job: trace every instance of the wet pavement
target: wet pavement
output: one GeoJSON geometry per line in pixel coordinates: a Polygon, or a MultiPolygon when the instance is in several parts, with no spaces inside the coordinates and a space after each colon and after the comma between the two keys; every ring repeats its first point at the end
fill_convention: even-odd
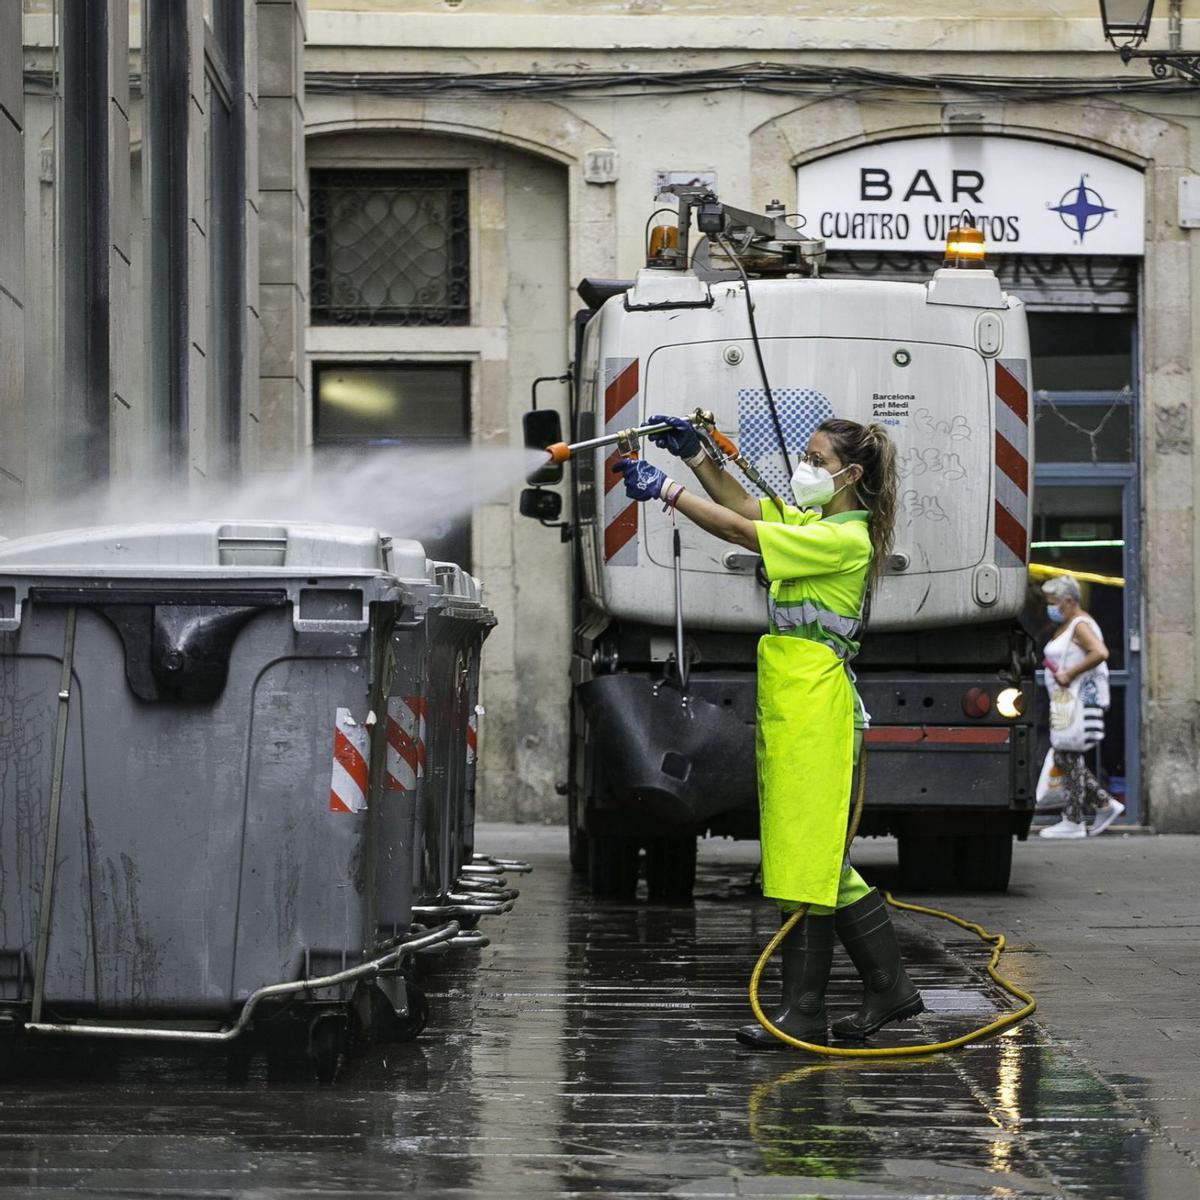
{"type": "MultiPolygon", "coordinates": [[[[515,913],[486,926],[493,946],[454,957],[426,980],[432,1008],[431,1028],[414,1044],[373,1048],[347,1064],[334,1086],[317,1087],[302,1065],[253,1060],[243,1081],[221,1055],[182,1051],[148,1056],[111,1048],[23,1059],[0,1089],[0,1196],[232,1196],[599,1197],[1077,1197],[1092,1200],[1196,1200],[1200,1195],[1200,1057],[1194,866],[1199,839],[1114,839],[1102,848],[1020,847],[1010,895],[956,898],[948,907],[1011,935],[1006,973],[1044,998],[1037,1018],[985,1044],[941,1057],[888,1063],[816,1062],[792,1051],[759,1054],[734,1045],[729,1031],[748,1017],[744,986],[757,949],[776,927],[776,917],[748,886],[756,848],[724,842],[705,848],[694,906],[594,905],[568,874],[562,830],[488,826],[479,839],[484,850],[532,860],[515,913]]],[[[880,1035],[877,1044],[939,1040],[985,1022],[1005,1003],[982,974],[988,952],[972,935],[926,918],[896,918],[911,972],[930,1005],[924,1018],[880,1035]]],[[[835,1011],[856,1003],[851,969],[839,952],[829,998],[835,1011]]],[[[888,885],[894,850],[868,842],[856,857],[888,885]]]]}

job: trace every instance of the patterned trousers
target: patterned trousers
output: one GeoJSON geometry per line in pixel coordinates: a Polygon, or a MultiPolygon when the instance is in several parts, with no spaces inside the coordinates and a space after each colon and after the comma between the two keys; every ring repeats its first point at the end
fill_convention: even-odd
{"type": "Polygon", "coordinates": [[[1099,809],[1107,806],[1114,799],[1101,785],[1086,763],[1086,752],[1054,750],[1054,766],[1063,777],[1065,798],[1064,816],[1075,823],[1085,823],[1085,818],[1092,816],[1099,809]]]}

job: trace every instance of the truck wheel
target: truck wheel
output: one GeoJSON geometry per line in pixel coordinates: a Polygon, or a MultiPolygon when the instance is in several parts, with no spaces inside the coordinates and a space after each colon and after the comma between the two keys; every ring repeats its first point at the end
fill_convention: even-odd
{"type": "Polygon", "coordinates": [[[962,836],[958,838],[959,883],[965,892],[1005,892],[1008,887],[1012,864],[1013,838],[1010,832],[962,836]]]}
{"type": "Polygon", "coordinates": [[[589,869],[588,835],[578,827],[578,801],[575,787],[569,784],[568,801],[568,822],[569,862],[572,872],[585,875],[589,869]]]}
{"type": "Polygon", "coordinates": [[[905,833],[898,837],[899,869],[901,888],[906,892],[955,892],[959,886],[957,864],[957,838],[946,835],[928,835],[905,833]]]}
{"type": "Polygon", "coordinates": [[[697,850],[697,839],[693,836],[651,838],[646,843],[646,866],[648,898],[651,902],[666,903],[691,902],[695,881],[697,850]]]}
{"type": "Polygon", "coordinates": [[[595,752],[591,744],[579,734],[579,723],[583,720],[577,699],[572,699],[570,716],[567,797],[567,816],[569,847],[569,864],[573,872],[582,875],[589,875],[589,836],[581,827],[581,809],[589,798],[594,776],[595,752]],[[581,766],[583,782],[579,780],[581,766]]]}
{"type": "Polygon", "coordinates": [[[629,837],[608,835],[604,836],[592,835],[587,838],[589,888],[594,896],[618,899],[633,899],[637,889],[639,846],[637,840],[629,837]]]}

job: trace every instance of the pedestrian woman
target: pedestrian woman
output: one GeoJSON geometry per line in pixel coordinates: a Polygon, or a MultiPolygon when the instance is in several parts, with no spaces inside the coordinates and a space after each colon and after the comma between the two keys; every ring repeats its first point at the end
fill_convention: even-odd
{"type": "Polygon", "coordinates": [[[1087,755],[1103,739],[1105,712],[1109,705],[1108,653],[1099,624],[1082,608],[1079,582],[1069,574],[1048,579],[1041,587],[1047,601],[1046,613],[1057,629],[1043,651],[1047,685],[1053,701],[1065,691],[1071,698],[1066,707],[1081,706],[1082,711],[1073,723],[1080,741],[1072,747],[1053,747],[1054,766],[1062,777],[1065,796],[1063,818],[1056,824],[1039,831],[1042,838],[1079,839],[1102,832],[1124,812],[1124,805],[1107,792],[1087,766],[1087,755]]]}
{"type": "MultiPolygon", "coordinates": [[[[707,457],[692,426],[682,418],[649,417],[672,427],[652,439],[688,464],[711,500],[696,494],[645,461],[619,459],[613,470],[624,474],[627,496],[642,501],[657,499],[719,538],[760,554],[770,584],[768,630],[758,645],[756,750],[764,890],[786,916],[806,905],[807,911],[782,944],[782,998],[770,1021],[795,1039],[810,1040],[826,1036],[825,994],[836,931],[863,980],[864,998],[858,1012],[833,1023],[835,1037],[864,1039],[887,1023],[922,1012],[922,999],[904,970],[889,914],[878,892],[868,887],[844,855],[853,775],[867,716],[850,677],[868,584],[878,576],[891,548],[896,505],[895,449],[883,427],[836,419],[825,421],[812,436],[791,481],[796,507],[755,499],[707,457]]],[[[737,1030],[738,1041],[755,1049],[785,1045],[756,1023],[737,1030]]]]}

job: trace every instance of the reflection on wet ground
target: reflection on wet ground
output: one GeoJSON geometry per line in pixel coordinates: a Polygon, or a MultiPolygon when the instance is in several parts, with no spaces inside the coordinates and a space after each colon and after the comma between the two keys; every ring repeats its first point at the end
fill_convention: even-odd
{"type": "MultiPolygon", "coordinates": [[[[1092,1200],[1197,1197],[1199,1177],[1158,1141],[1150,1104],[1125,1098],[1137,1081],[1105,1081],[1032,1022],[982,1046],[937,1058],[889,1063],[817,1063],[789,1051],[761,1055],[735,1046],[729,1031],[747,1018],[745,984],[756,950],[776,927],[776,916],[719,867],[704,868],[694,907],[598,906],[568,876],[564,855],[536,855],[515,914],[492,927],[494,946],[453,959],[427,981],[433,1012],[430,1030],[415,1044],[373,1049],[350,1063],[334,1087],[316,1088],[303,1068],[252,1061],[248,1080],[232,1084],[224,1058],[185,1052],[136,1056],[106,1048],[23,1058],[16,1078],[0,1085],[0,1191],[9,1195],[87,1194],[275,1197],[283,1195],[831,1197],[1078,1197],[1092,1200]]],[[[877,1041],[938,1041],[986,1020],[1001,1003],[981,972],[987,951],[966,933],[944,945],[925,925],[903,916],[897,922],[913,975],[930,1003],[925,1016],[877,1041]]],[[[840,956],[830,994],[835,1010],[855,1003],[856,981],[840,956]]]]}

